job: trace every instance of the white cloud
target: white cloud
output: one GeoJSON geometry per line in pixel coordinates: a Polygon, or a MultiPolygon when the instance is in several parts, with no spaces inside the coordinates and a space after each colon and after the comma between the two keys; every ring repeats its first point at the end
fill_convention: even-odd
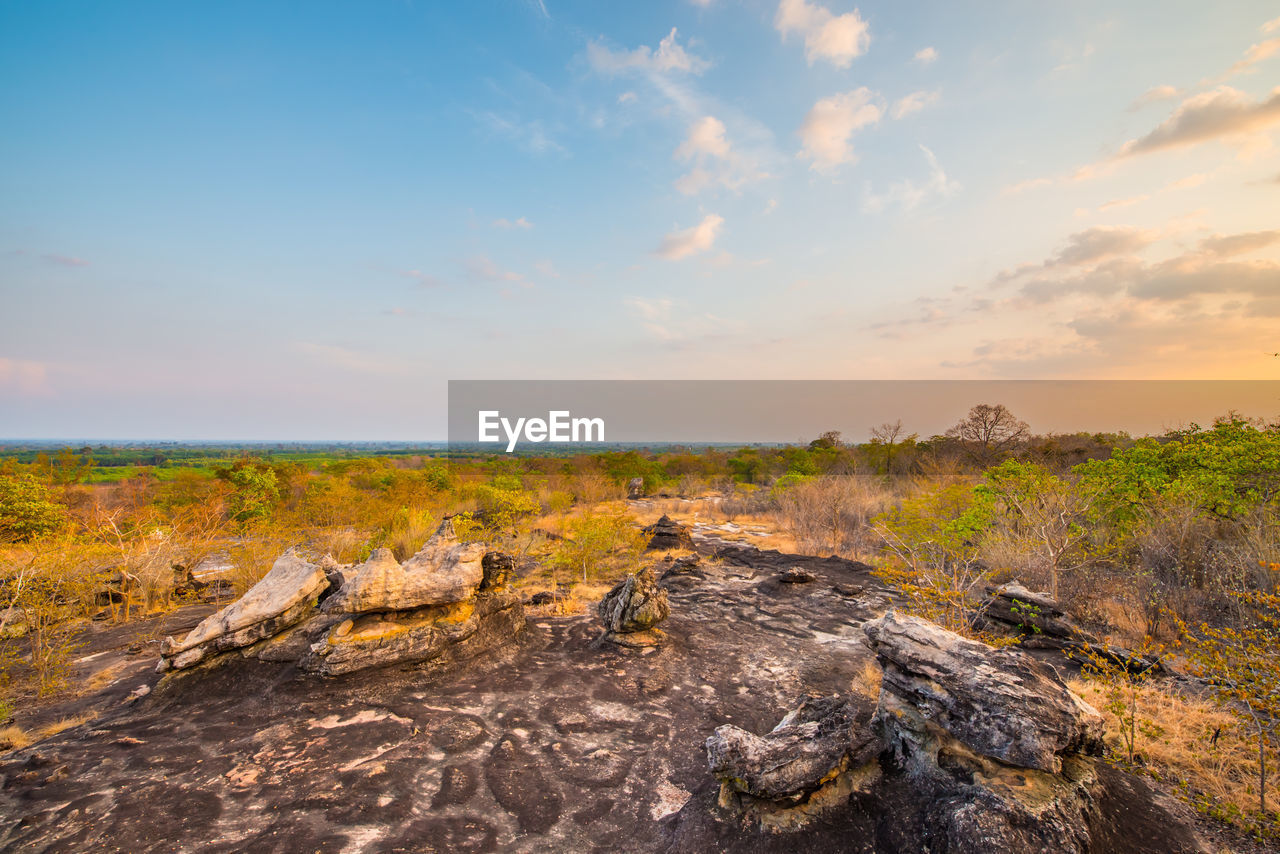
{"type": "Polygon", "coordinates": [[[938,57],[938,51],[931,45],[921,49],[914,54],[914,59],[922,64],[927,65],[935,61],[938,57]]]}
{"type": "Polygon", "coordinates": [[[655,252],[658,256],[670,260],[679,260],[710,249],[714,244],[724,221],[722,217],[714,214],[707,214],[699,224],[691,228],[666,235],[655,252]]]}
{"type": "Polygon", "coordinates": [[[705,116],[694,123],[690,128],[687,137],[675,151],[675,158],[683,160],[691,160],[703,155],[719,158],[727,158],[730,154],[730,146],[725,137],[725,126],[720,120],[712,116],[705,116]]]}
{"type": "Polygon", "coordinates": [[[1260,29],[1264,33],[1270,33],[1274,31],[1280,30],[1280,16],[1263,24],[1260,29]]]}
{"type": "Polygon", "coordinates": [[[533,228],[533,224],[524,217],[520,217],[513,221],[504,218],[500,218],[493,221],[492,225],[497,228],[510,229],[514,228],[521,229],[529,229],[533,228]]]}
{"type": "Polygon", "coordinates": [[[636,93],[633,91],[627,91],[622,93],[618,96],[617,101],[620,104],[630,103],[636,101],[637,97],[636,93]]]}
{"type": "Polygon", "coordinates": [[[821,171],[829,170],[841,164],[856,162],[856,157],[851,145],[852,135],[860,128],[877,123],[883,114],[883,109],[877,102],[877,97],[868,89],[863,87],[819,100],[808,113],[799,131],[803,145],[802,155],[812,159],[812,168],[821,171]]]}
{"type": "Polygon", "coordinates": [[[693,195],[713,186],[720,186],[733,190],[750,181],[766,177],[754,158],[743,154],[734,149],[727,138],[725,125],[718,118],[708,115],[695,120],[689,128],[686,138],[674,151],[674,159],[693,163],[692,169],[675,181],[675,188],[685,195],[693,195]]]}
{"type": "Polygon", "coordinates": [[[1177,97],[1181,91],[1172,85],[1158,85],[1149,89],[1137,98],[1129,105],[1128,110],[1132,112],[1150,104],[1162,102],[1177,97]]]}
{"type": "Polygon", "coordinates": [[[775,16],[775,26],[784,39],[792,32],[800,33],[803,37],[808,62],[811,66],[817,59],[824,59],[839,68],[848,68],[854,59],[866,52],[870,42],[869,28],[857,10],[837,16],[824,7],[801,0],[781,0],[775,16]]]}
{"type": "Polygon", "coordinates": [[[936,103],[940,97],[940,91],[926,91],[922,90],[908,94],[895,103],[892,110],[893,119],[901,119],[916,112],[923,110],[926,106],[936,103]]]}
{"type": "Polygon", "coordinates": [[[1251,45],[1242,59],[1234,64],[1227,72],[1227,76],[1254,71],[1253,66],[1280,53],[1280,38],[1275,38],[1251,45]]]}
{"type": "Polygon", "coordinates": [[[606,74],[620,74],[632,71],[649,72],[671,72],[675,71],[699,74],[711,65],[708,61],[690,53],[677,42],[677,30],[673,27],[667,37],[662,39],[656,51],[645,45],[629,50],[614,51],[599,41],[590,42],[587,49],[587,59],[594,70],[606,74]]]}
{"type": "Polygon", "coordinates": [[[504,282],[518,284],[524,287],[533,286],[522,274],[502,268],[486,255],[478,255],[465,259],[463,265],[467,278],[474,283],[500,283],[504,282]]]}
{"type": "Polygon", "coordinates": [[[1232,138],[1242,142],[1280,122],[1280,86],[1272,90],[1266,98],[1255,102],[1243,92],[1228,86],[1221,86],[1216,89],[1187,98],[1165,121],[1143,137],[1127,142],[1117,155],[1123,157],[1148,153],[1170,148],[1194,145],[1217,138],[1232,138]]]}
{"type": "Polygon", "coordinates": [[[864,209],[873,212],[879,212],[890,206],[898,206],[905,210],[911,210],[931,197],[946,198],[960,189],[960,184],[948,177],[932,151],[924,145],[919,145],[929,165],[929,178],[919,185],[909,179],[893,184],[884,195],[869,194],[864,201],[864,209]]]}

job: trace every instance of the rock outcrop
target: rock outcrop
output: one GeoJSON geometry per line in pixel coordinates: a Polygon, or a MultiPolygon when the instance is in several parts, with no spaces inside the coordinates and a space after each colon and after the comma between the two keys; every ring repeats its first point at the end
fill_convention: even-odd
{"type": "Polygon", "coordinates": [[[519,598],[505,589],[515,562],[507,555],[486,552],[482,543],[460,543],[448,519],[418,553],[401,565],[388,549],[377,549],[364,564],[342,568],[330,561],[314,564],[289,551],[244,597],[205,620],[181,642],[166,638],[159,670],[184,670],[222,653],[237,651],[244,657],[276,662],[295,662],[302,670],[330,676],[370,667],[467,657],[512,641],[524,627],[523,609],[519,598]]]}
{"type": "Polygon", "coordinates": [[[270,571],[240,599],[204,620],[180,642],[168,637],[162,644],[160,670],[184,669],[200,663],[210,656],[251,646],[281,633],[315,613],[318,601],[329,585],[325,570],[290,550],[277,559],[270,571]]]}
{"type": "Polygon", "coordinates": [[[1017,650],[999,649],[960,637],[925,619],[889,613],[863,627],[883,668],[879,718],[891,731],[901,753],[930,753],[933,737],[939,729],[977,753],[1011,765],[1055,774],[1061,772],[1063,755],[1100,753],[1102,747],[1103,721],[1100,714],[1069,691],[1053,668],[1017,650]]]}
{"type": "Polygon", "coordinates": [[[709,769],[723,784],[739,794],[791,805],[804,801],[852,766],[859,767],[875,759],[883,746],[879,739],[865,727],[866,719],[859,720],[858,710],[849,700],[837,694],[825,697],[808,696],[766,735],[758,736],[731,724],[720,726],[706,742],[709,769]]]}
{"type": "Polygon", "coordinates": [[[652,646],[661,642],[666,635],[655,627],[669,616],[670,610],[667,591],[659,587],[650,568],[645,568],[621,581],[597,604],[597,612],[604,624],[605,633],[603,639],[622,646],[652,646]]]}
{"type": "Polygon", "coordinates": [[[693,550],[695,546],[691,535],[687,527],[673,520],[665,514],[657,522],[642,529],[643,533],[650,538],[646,550],[663,550],[684,549],[693,550]]]}
{"type": "Polygon", "coordinates": [[[635,499],[643,497],[644,493],[644,479],[641,477],[636,477],[628,480],[627,491],[627,495],[629,499],[635,499]]]}

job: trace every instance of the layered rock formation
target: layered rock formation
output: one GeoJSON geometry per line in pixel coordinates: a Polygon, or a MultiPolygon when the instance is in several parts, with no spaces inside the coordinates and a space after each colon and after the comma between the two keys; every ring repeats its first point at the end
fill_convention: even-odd
{"type": "Polygon", "coordinates": [[[604,624],[605,633],[603,639],[619,645],[636,647],[657,645],[665,638],[665,634],[655,627],[669,616],[670,610],[667,591],[659,588],[651,568],[645,568],[619,582],[597,605],[597,612],[604,624]]]}
{"type": "Polygon", "coordinates": [[[296,662],[301,669],[325,675],[335,675],[374,666],[468,656],[510,641],[524,628],[523,611],[518,597],[504,589],[514,565],[509,556],[486,552],[482,544],[459,542],[450,522],[446,521],[421,550],[401,565],[387,549],[377,549],[364,564],[348,568],[311,563],[291,551],[281,557],[269,573],[239,600],[205,620],[180,642],[167,637],[162,649],[161,670],[184,670],[228,651],[265,661],[296,662]]]}
{"type": "Polygon", "coordinates": [[[688,528],[673,520],[665,514],[657,522],[642,529],[643,533],[650,538],[646,550],[661,550],[684,549],[693,550],[695,546],[688,528]]]}

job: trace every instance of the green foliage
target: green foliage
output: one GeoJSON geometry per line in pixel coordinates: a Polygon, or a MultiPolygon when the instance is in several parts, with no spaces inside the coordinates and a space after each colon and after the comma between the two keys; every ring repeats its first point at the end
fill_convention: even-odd
{"type": "Polygon", "coordinates": [[[569,570],[575,578],[579,572],[583,583],[587,582],[592,574],[599,575],[605,567],[616,564],[630,567],[638,563],[645,546],[645,539],[630,516],[622,513],[601,513],[589,512],[571,519],[567,524],[568,538],[557,541],[547,561],[554,567],[569,570]]]}
{"type": "Polygon", "coordinates": [[[24,542],[56,532],[66,526],[67,516],[65,507],[53,500],[48,489],[29,474],[0,477],[0,542],[24,542]]]}
{"type": "Polygon", "coordinates": [[[231,469],[218,470],[218,476],[228,481],[233,490],[227,501],[229,517],[234,521],[243,524],[270,517],[281,498],[280,486],[276,471],[271,466],[254,460],[245,459],[238,461],[231,469]]]}

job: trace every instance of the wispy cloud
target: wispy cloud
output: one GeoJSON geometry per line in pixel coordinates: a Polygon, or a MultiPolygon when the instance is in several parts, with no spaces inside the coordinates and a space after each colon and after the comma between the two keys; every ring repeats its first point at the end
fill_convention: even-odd
{"type": "Polygon", "coordinates": [[[540,120],[527,121],[512,115],[502,115],[491,111],[472,113],[477,121],[491,132],[509,139],[531,153],[540,155],[553,152],[562,154],[567,152],[564,146],[552,138],[548,130],[540,120]]]}
{"type": "Polygon", "coordinates": [[[747,183],[767,176],[753,159],[734,149],[727,138],[725,124],[717,118],[709,115],[696,120],[690,127],[686,137],[673,154],[674,159],[692,163],[692,170],[675,181],[676,189],[687,195],[694,195],[714,185],[736,190],[747,183]]]}
{"type": "Polygon", "coordinates": [[[598,39],[589,43],[587,49],[587,59],[592,68],[598,72],[614,75],[637,71],[646,72],[682,72],[698,74],[710,67],[710,62],[689,52],[686,48],[678,43],[677,29],[673,27],[668,36],[661,40],[656,51],[645,44],[631,50],[613,50],[598,39]]]}
{"type": "Polygon", "coordinates": [[[929,176],[924,182],[917,182],[907,179],[891,185],[887,192],[879,195],[870,192],[864,200],[864,210],[872,212],[880,212],[891,206],[896,206],[907,212],[931,198],[945,198],[960,190],[960,184],[947,176],[934,153],[925,145],[918,146],[926,159],[929,169],[929,176]]]}
{"type": "Polygon", "coordinates": [[[523,216],[513,221],[505,218],[499,218],[493,221],[492,225],[497,228],[506,229],[531,229],[535,226],[523,216]]]}
{"type": "Polygon", "coordinates": [[[688,229],[667,234],[655,252],[658,256],[668,260],[679,260],[710,249],[715,243],[724,221],[721,216],[714,214],[707,214],[699,224],[688,229]]]}
{"type": "Polygon", "coordinates": [[[1232,76],[1243,73],[1251,73],[1256,71],[1255,65],[1280,53],[1280,38],[1273,38],[1250,46],[1247,50],[1244,57],[1229,68],[1226,76],[1232,76]]]}
{"type": "Polygon", "coordinates": [[[923,65],[929,65],[938,59],[938,52],[933,46],[927,46],[917,51],[914,55],[914,60],[923,65]]]}
{"type": "Polygon", "coordinates": [[[892,115],[894,119],[900,119],[922,110],[927,106],[934,104],[940,99],[940,91],[916,91],[905,96],[897,101],[892,108],[892,115]]]}
{"type": "Polygon", "coordinates": [[[1158,85],[1149,89],[1135,99],[1128,107],[1128,111],[1134,112],[1148,105],[1162,102],[1177,97],[1180,93],[1179,89],[1171,85],[1158,85]]]}
{"type": "Polygon", "coordinates": [[[877,96],[865,87],[819,100],[808,113],[799,131],[803,145],[802,156],[812,159],[812,168],[821,171],[829,171],[842,164],[854,163],[857,159],[851,144],[853,134],[860,129],[878,122],[884,111],[877,96]]]}
{"type": "Polygon", "coordinates": [[[1213,90],[1187,98],[1167,119],[1146,135],[1128,142],[1120,150],[1118,157],[1135,156],[1172,148],[1194,145],[1219,138],[1242,139],[1261,132],[1280,122],[1280,86],[1273,90],[1265,98],[1255,101],[1239,90],[1224,85],[1213,90]]]}
{"type": "Polygon", "coordinates": [[[463,261],[464,274],[469,281],[476,284],[491,283],[506,283],[515,284],[525,287],[531,287],[532,283],[523,275],[515,271],[504,269],[487,256],[482,254],[469,257],[463,261]]]}
{"type": "Polygon", "coordinates": [[[785,40],[792,33],[799,33],[803,38],[807,61],[811,66],[818,59],[826,60],[838,68],[848,68],[854,59],[866,52],[870,43],[869,27],[857,10],[839,15],[816,3],[811,4],[803,0],[780,0],[775,17],[775,27],[785,40]]]}
{"type": "Polygon", "coordinates": [[[48,382],[48,369],[45,363],[38,361],[0,357],[0,392],[7,392],[22,396],[43,397],[51,392],[48,382]]]}
{"type": "Polygon", "coordinates": [[[421,287],[434,288],[443,286],[444,282],[436,276],[424,272],[416,269],[400,271],[400,274],[413,280],[421,287]]]}

